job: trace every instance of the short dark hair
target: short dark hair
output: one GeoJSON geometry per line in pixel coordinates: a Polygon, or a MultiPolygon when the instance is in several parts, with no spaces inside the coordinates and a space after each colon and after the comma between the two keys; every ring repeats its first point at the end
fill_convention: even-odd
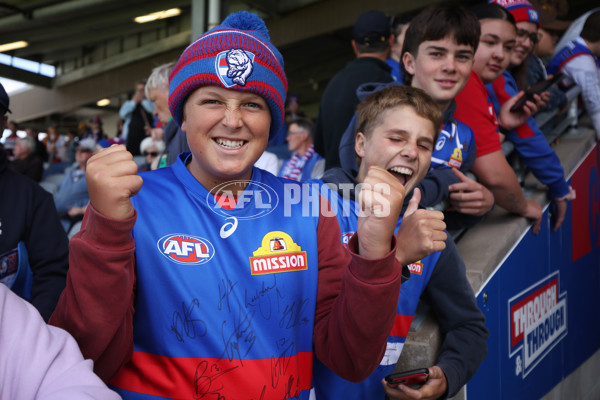
{"type": "Polygon", "coordinates": [[[584,39],[591,42],[595,42],[600,41],[600,10],[589,15],[585,22],[581,32],[580,36],[584,39]]]}
{"type": "MultiPolygon", "coordinates": [[[[465,8],[459,5],[438,4],[430,6],[425,9],[412,19],[409,27],[406,32],[403,45],[402,54],[408,52],[416,58],[420,44],[427,41],[439,40],[452,35],[458,44],[471,46],[475,52],[479,42],[481,31],[480,24],[476,16],[471,12],[465,8]]],[[[405,84],[410,85],[412,81],[412,76],[405,69],[403,63],[401,63],[403,78],[405,84]]]]}
{"type": "Polygon", "coordinates": [[[303,117],[298,117],[290,122],[289,121],[288,128],[293,124],[294,124],[298,125],[301,129],[305,130],[308,132],[311,139],[314,140],[315,125],[313,121],[309,118],[303,117]]]}
{"type": "Polygon", "coordinates": [[[469,9],[474,13],[478,20],[487,19],[496,19],[503,20],[507,21],[513,25],[516,26],[515,20],[512,14],[507,10],[503,7],[497,4],[493,3],[480,3],[469,9]]]}

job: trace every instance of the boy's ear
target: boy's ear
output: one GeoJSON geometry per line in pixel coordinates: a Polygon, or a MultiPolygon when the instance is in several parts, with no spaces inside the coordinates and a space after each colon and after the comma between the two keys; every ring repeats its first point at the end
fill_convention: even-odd
{"type": "Polygon", "coordinates": [[[415,66],[415,62],[416,64],[415,57],[408,51],[403,54],[402,59],[403,64],[405,69],[409,74],[414,76],[415,74],[416,67],[415,66]]]}
{"type": "Polygon", "coordinates": [[[355,56],[358,56],[359,54],[356,42],[353,38],[351,41],[352,48],[354,52],[355,56]]]}
{"type": "Polygon", "coordinates": [[[355,139],[355,152],[358,157],[362,158],[364,157],[365,149],[364,150],[366,138],[363,132],[357,132],[355,139]]]}

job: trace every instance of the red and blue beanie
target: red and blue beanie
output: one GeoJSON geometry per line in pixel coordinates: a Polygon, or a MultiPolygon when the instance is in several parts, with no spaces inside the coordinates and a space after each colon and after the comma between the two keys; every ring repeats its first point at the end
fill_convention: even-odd
{"type": "Polygon", "coordinates": [[[539,29],[540,23],[540,19],[538,11],[534,7],[529,1],[525,0],[491,0],[490,3],[497,4],[504,8],[512,15],[516,22],[526,21],[527,22],[531,22],[537,25],[539,29]]]}
{"type": "Polygon", "coordinates": [[[270,138],[280,130],[284,120],[284,107],[287,89],[287,81],[284,71],[284,63],[281,55],[271,42],[268,31],[262,19],[255,14],[245,11],[240,11],[229,15],[222,23],[204,34],[185,49],[172,71],[169,80],[169,106],[172,116],[180,127],[182,123],[184,103],[189,95],[198,88],[204,86],[216,86],[231,90],[254,93],[264,98],[269,106],[272,118],[270,132],[270,138]]]}

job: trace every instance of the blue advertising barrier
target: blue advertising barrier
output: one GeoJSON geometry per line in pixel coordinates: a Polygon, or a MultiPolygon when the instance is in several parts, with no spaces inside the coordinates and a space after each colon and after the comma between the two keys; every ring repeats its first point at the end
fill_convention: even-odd
{"type": "Polygon", "coordinates": [[[562,229],[552,233],[546,208],[545,224],[537,237],[528,230],[507,257],[477,294],[477,301],[487,318],[486,325],[490,331],[488,342],[488,355],[473,378],[467,385],[467,399],[537,399],[542,397],[584,362],[600,348],[600,147],[596,145],[572,174],[571,183],[576,192],[576,199],[570,202],[562,229]]]}

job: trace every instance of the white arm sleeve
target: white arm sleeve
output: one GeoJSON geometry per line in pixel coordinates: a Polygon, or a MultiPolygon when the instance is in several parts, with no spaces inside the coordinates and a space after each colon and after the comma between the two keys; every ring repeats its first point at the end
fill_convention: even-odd
{"type": "Polygon", "coordinates": [[[596,132],[596,137],[600,140],[600,70],[591,56],[583,55],[574,58],[563,66],[563,72],[571,78],[582,90],[582,96],[585,107],[592,120],[594,128],[596,132]]]}

